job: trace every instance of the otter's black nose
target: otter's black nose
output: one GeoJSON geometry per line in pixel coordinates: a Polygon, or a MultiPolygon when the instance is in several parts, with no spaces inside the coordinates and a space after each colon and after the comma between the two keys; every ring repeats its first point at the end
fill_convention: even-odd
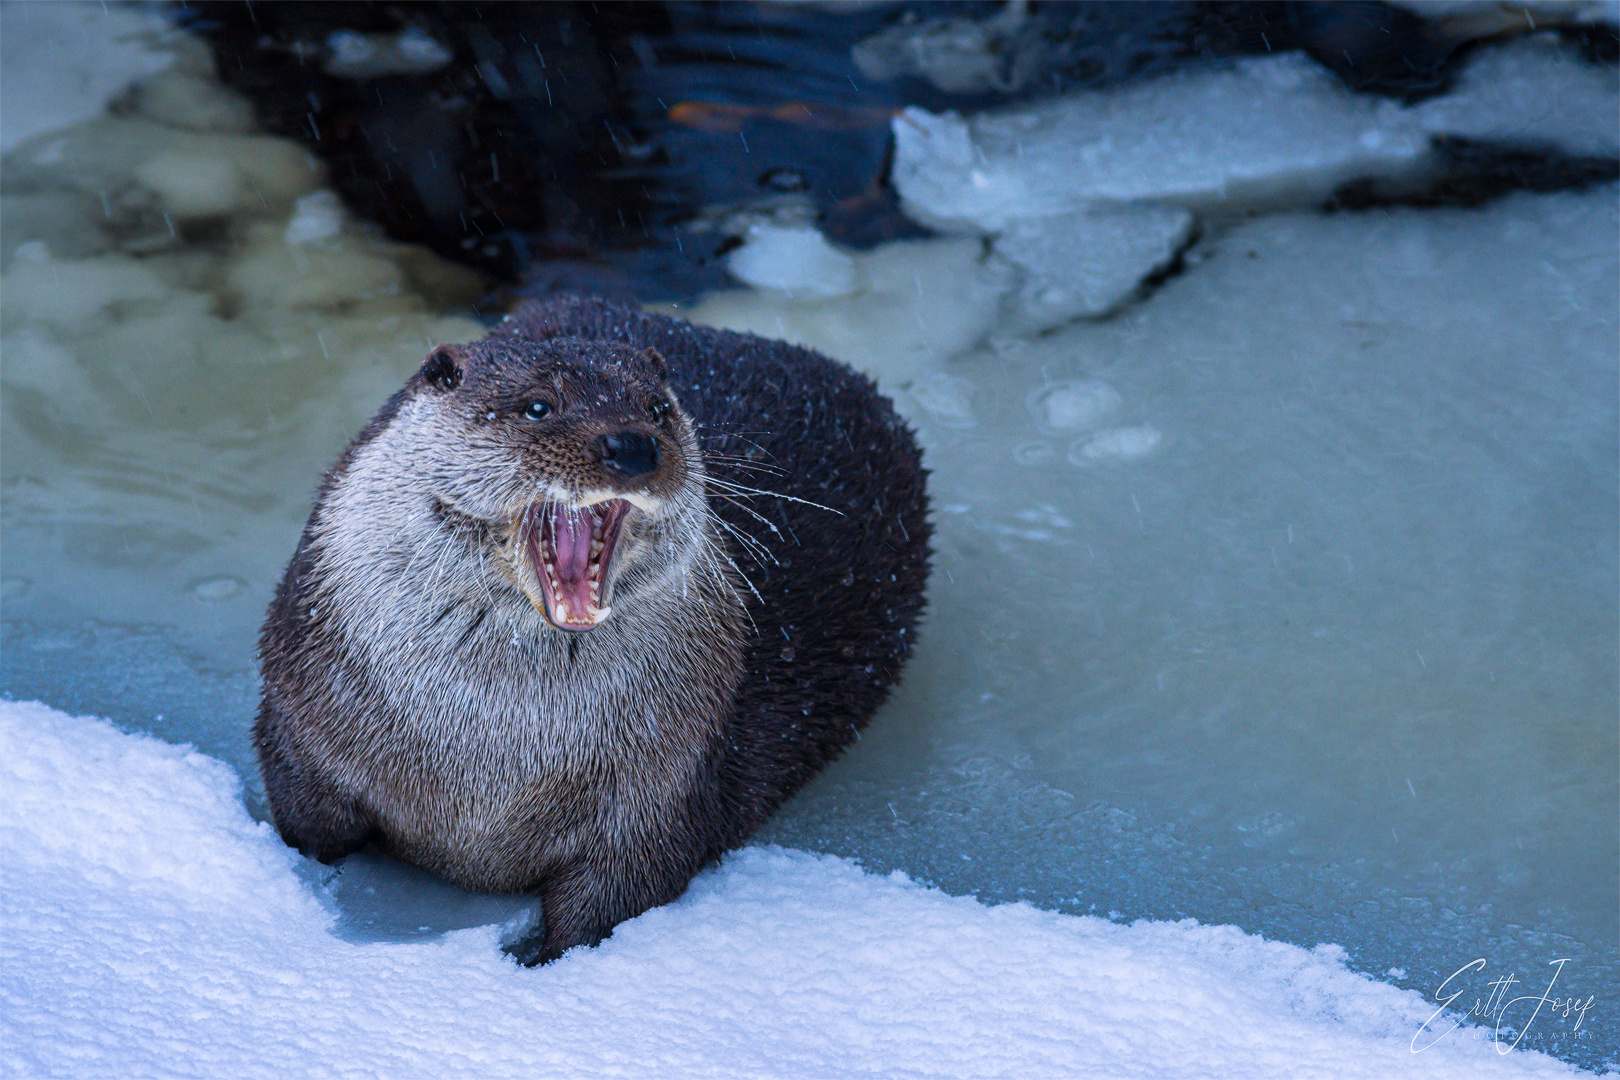
{"type": "Polygon", "coordinates": [[[622,431],[617,433],[600,436],[598,440],[598,452],[602,466],[628,479],[653,471],[657,464],[657,447],[655,441],[646,435],[632,431],[622,431]]]}

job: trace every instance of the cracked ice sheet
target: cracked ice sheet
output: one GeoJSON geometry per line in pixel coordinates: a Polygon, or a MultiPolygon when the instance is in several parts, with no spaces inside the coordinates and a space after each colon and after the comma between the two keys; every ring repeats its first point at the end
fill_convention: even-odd
{"type": "Polygon", "coordinates": [[[1015,221],[1082,212],[1104,205],[1147,204],[1239,210],[1315,204],[1351,179],[1408,176],[1425,166],[1431,135],[1553,142],[1577,154],[1614,154],[1620,135],[1620,88],[1611,69],[1585,63],[1566,49],[1536,39],[1481,52],[1452,93],[1411,108],[1344,88],[1332,74],[1299,53],[1245,60],[1217,69],[1179,74],[1115,90],[1077,94],[1037,106],[969,118],[908,108],[893,123],[896,140],[895,182],[910,217],[946,231],[998,234],[1015,221]]]}
{"type": "Polygon", "coordinates": [[[910,108],[894,121],[897,153],[893,177],[909,217],[945,231],[993,236],[994,261],[1010,268],[1018,286],[1012,305],[1017,328],[1030,332],[1108,313],[1129,300],[1143,279],[1170,263],[1192,232],[1195,212],[1248,210],[1317,204],[1350,179],[1417,177],[1431,164],[1431,138],[1442,135],[1556,147],[1573,154],[1611,156],[1620,151],[1620,86],[1610,69],[1584,62],[1554,41],[1535,38],[1480,52],[1451,93],[1414,107],[1348,91],[1334,76],[1299,53],[1245,60],[1223,68],[1179,74],[1120,89],[1072,95],[1050,103],[964,119],[910,108]]]}
{"type": "Polygon", "coordinates": [[[11,1076],[229,1077],[344,1076],[1035,1076],[1148,1077],[1546,1077],[1579,1075],[1567,1065],[1528,1051],[1501,1054],[1474,1029],[1456,1030],[1415,1054],[1412,1039],[1434,1010],[1417,996],[1348,972],[1335,945],[1308,950],[1193,922],[1122,925],[1011,904],[993,907],[862,871],[850,862],[777,848],[746,848],[698,879],[683,899],[628,922],[597,950],[577,950],[546,969],[522,970],[501,957],[494,926],[458,931],[427,943],[352,943],[333,935],[335,917],[297,871],[298,858],[242,809],[239,779],[227,765],[188,749],[32,704],[0,703],[3,954],[4,1069],[11,1076]]]}
{"type": "Polygon", "coordinates": [[[962,119],[953,113],[935,115],[910,107],[893,121],[897,153],[892,177],[910,217],[945,231],[999,233],[1015,221],[1082,212],[1101,204],[1155,203],[1199,207],[1235,203],[1251,206],[1323,197],[1347,180],[1368,175],[1386,176],[1409,167],[1427,152],[1428,135],[1400,117],[1400,105],[1346,91],[1332,74],[1301,55],[1239,61],[1228,68],[1174,75],[1112,91],[1072,95],[1038,106],[962,119]]]}

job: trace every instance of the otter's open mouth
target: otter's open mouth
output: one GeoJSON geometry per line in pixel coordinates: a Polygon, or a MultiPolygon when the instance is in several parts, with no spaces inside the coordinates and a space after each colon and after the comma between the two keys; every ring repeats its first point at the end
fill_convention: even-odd
{"type": "Polygon", "coordinates": [[[630,505],[623,499],[611,499],[584,507],[572,507],[554,503],[536,503],[525,512],[524,529],[527,549],[544,598],[546,619],[556,628],[571,631],[586,631],[594,628],[612,612],[608,605],[609,571],[621,525],[630,505]]]}

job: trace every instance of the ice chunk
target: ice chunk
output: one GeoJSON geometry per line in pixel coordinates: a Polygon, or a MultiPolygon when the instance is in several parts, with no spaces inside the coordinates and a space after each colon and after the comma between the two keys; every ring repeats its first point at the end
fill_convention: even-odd
{"type": "Polygon", "coordinates": [[[325,170],[303,148],[288,140],[259,135],[242,135],[184,130],[142,118],[102,117],[20,148],[6,161],[7,181],[16,191],[74,191],[92,200],[102,224],[127,224],[151,209],[178,217],[253,215],[269,216],[285,212],[293,200],[321,188],[325,170]]]}
{"type": "Polygon", "coordinates": [[[140,164],[134,171],[134,179],[158,197],[167,211],[179,219],[225,216],[243,200],[243,178],[235,163],[220,155],[160,153],[140,164]]]}
{"type": "Polygon", "coordinates": [[[1585,24],[1620,21],[1620,0],[1384,0],[1391,6],[1403,9],[1430,19],[1445,19],[1480,15],[1490,13],[1515,20],[1518,27],[1563,23],[1585,24]]]}
{"type": "Polygon", "coordinates": [[[341,30],[330,34],[326,42],[330,56],[324,68],[330,75],[353,78],[374,78],[393,75],[418,75],[430,73],[443,67],[453,59],[453,52],[418,27],[412,26],[395,35],[383,34],[364,34],[351,30],[341,30]]]}
{"type": "Polygon", "coordinates": [[[323,190],[296,200],[293,215],[284,232],[284,239],[288,245],[315,243],[331,239],[340,233],[343,223],[343,207],[335,192],[323,190]]]}
{"type": "Polygon", "coordinates": [[[1532,36],[1501,47],[1482,49],[1463,72],[1454,92],[1419,104],[1410,110],[1411,117],[1428,133],[1542,146],[1551,145],[1572,154],[1603,156],[1620,155],[1620,82],[1612,66],[1588,63],[1556,40],[1532,36]]]}
{"type": "Polygon", "coordinates": [[[852,257],[832,247],[817,229],[808,225],[796,228],[760,223],[748,227],[746,242],[727,257],[727,266],[732,276],[745,283],[760,288],[776,289],[792,296],[819,298],[847,296],[856,292],[860,284],[855,261],[852,257]]]}
{"type": "Polygon", "coordinates": [[[842,296],[791,295],[780,289],[726,291],[708,295],[695,307],[670,308],[671,313],[698,323],[754,333],[812,347],[882,378],[903,382],[929,364],[975,346],[996,317],[1009,282],[1005,269],[986,263],[979,239],[902,241],[846,257],[852,261],[857,288],[842,296]]]}
{"type": "Polygon", "coordinates": [[[970,118],[909,108],[895,119],[896,156],[893,177],[909,216],[943,231],[984,235],[1018,280],[1013,325],[1034,332],[1082,317],[1109,313],[1131,297],[1143,279],[1167,265],[1193,232],[1195,213],[1315,205],[1350,180],[1418,181],[1435,161],[1431,140],[1440,135],[1548,145],[1576,154],[1613,155],[1620,151],[1620,87],[1610,68],[1588,64],[1556,42],[1533,39],[1483,51],[1451,94],[1411,108],[1348,90],[1331,73],[1299,53],[1257,58],[970,118]]]}
{"type": "Polygon", "coordinates": [[[1428,150],[1428,136],[1392,102],[1351,93],[1330,73],[1299,54],[1244,60],[1222,69],[1184,73],[1112,90],[1074,95],[1033,107],[963,119],[909,108],[895,119],[896,157],[893,176],[909,216],[940,229],[999,233],[1015,221],[1086,211],[1098,204],[1152,202],[1194,207],[1236,203],[1249,206],[1319,200],[1351,178],[1392,175],[1415,164],[1428,150]]]}
{"type": "Polygon", "coordinates": [[[31,323],[48,325],[72,333],[83,332],[91,320],[116,304],[126,311],[168,298],[173,291],[150,266],[124,256],[58,261],[51,259],[46,249],[30,247],[25,251],[19,248],[17,260],[0,281],[0,307],[8,329],[31,323]]]}
{"type": "Polygon", "coordinates": [[[1238,208],[1319,202],[1351,178],[1393,179],[1413,174],[1426,163],[1430,136],[1445,135],[1551,144],[1576,154],[1615,154],[1620,143],[1620,88],[1611,68],[1587,63],[1554,41],[1528,39],[1481,52],[1451,93],[1410,108],[1347,90],[1331,73],[1298,53],[1252,59],[1214,70],[1183,73],[1118,89],[1078,94],[1040,105],[966,119],[909,108],[893,121],[897,152],[893,178],[910,216],[943,230],[1001,233],[1016,222],[1084,211],[1099,204],[1142,203],[1238,208]]]}
{"type": "Polygon", "coordinates": [[[1039,23],[1029,19],[1027,4],[1009,2],[999,13],[982,21],[964,17],[943,17],[919,23],[900,22],[857,44],[851,50],[852,59],[868,80],[885,81],[902,76],[921,76],[949,94],[975,94],[1018,91],[1048,66],[1051,49],[1039,23]]]}
{"type": "Polygon", "coordinates": [[[134,90],[138,111],[142,116],[172,126],[202,131],[243,134],[254,128],[253,109],[246,100],[227,90],[214,79],[175,67],[140,81],[134,90]]]}
{"type": "Polygon", "coordinates": [[[137,78],[163,69],[171,63],[171,54],[153,43],[169,24],[161,15],[132,6],[119,5],[0,3],[0,152],[7,152],[27,139],[95,117],[137,78]]]}
{"type": "Polygon", "coordinates": [[[1013,220],[994,241],[994,254],[1022,272],[1012,321],[1018,328],[1037,331],[1085,316],[1097,316],[1113,311],[1133,296],[1144,279],[1169,264],[1192,235],[1194,219],[1189,210],[1145,204],[1108,211],[1072,213],[1054,217],[1013,220]]]}

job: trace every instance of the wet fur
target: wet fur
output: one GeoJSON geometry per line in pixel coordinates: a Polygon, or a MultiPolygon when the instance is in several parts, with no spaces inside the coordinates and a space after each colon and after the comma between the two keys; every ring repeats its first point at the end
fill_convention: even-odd
{"type": "Polygon", "coordinates": [[[468,353],[468,384],[446,392],[418,375],[388,402],[332,468],[268,614],[259,647],[265,687],[255,735],[275,822],[288,842],[329,861],[371,842],[468,888],[540,895],[545,942],[526,959],[547,961],[571,946],[597,942],[618,922],[679,895],[695,872],[750,836],[777,807],[848,745],[898,680],[922,607],[929,541],[923,471],[913,436],[869,380],[810,351],[746,335],[709,330],[600,301],[568,298],[523,307],[468,353]],[[680,407],[663,441],[683,455],[653,478],[674,508],[642,562],[619,568],[612,617],[583,635],[552,629],[525,596],[500,552],[509,549],[513,492],[557,480],[590,487],[589,467],[514,428],[479,424],[484,409],[510,411],[540,384],[569,388],[579,420],[555,445],[633,416],[662,378],[680,407]],[[767,490],[789,498],[718,494],[723,483],[767,490]],[[536,357],[565,356],[554,374],[536,357]]]}

